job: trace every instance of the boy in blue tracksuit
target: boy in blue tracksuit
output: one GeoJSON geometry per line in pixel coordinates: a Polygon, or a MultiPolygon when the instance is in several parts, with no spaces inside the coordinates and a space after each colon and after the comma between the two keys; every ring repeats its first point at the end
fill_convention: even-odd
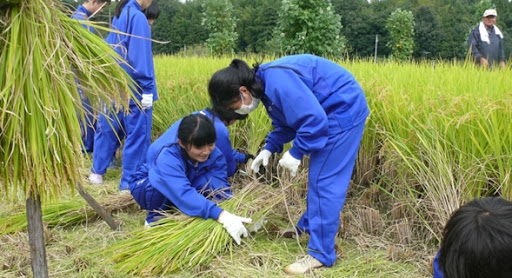
{"type": "Polygon", "coordinates": [[[226,160],[227,166],[227,174],[229,178],[234,175],[237,169],[237,163],[246,163],[249,159],[253,158],[253,155],[241,153],[233,149],[231,143],[229,131],[226,125],[229,125],[231,121],[241,118],[237,116],[233,119],[222,117],[225,119],[221,119],[222,115],[220,116],[216,113],[215,113],[210,109],[208,108],[194,113],[200,113],[205,115],[213,121],[216,130],[217,138],[215,143],[216,147],[222,152],[226,160]]]}
{"type": "Polygon", "coordinates": [[[267,136],[265,147],[254,160],[251,166],[254,172],[258,172],[260,165],[266,166],[272,153],[282,152],[284,143],[293,141],[292,147],[280,158],[279,165],[295,175],[304,155],[310,156],[308,180],[307,209],[297,224],[298,231],[309,232],[308,255],[285,268],[285,272],[292,274],[300,274],[322,266],[332,266],[336,260],[335,239],[340,220],[340,213],[345,201],[346,196],[369,109],[362,89],[352,74],[334,62],[312,55],[303,54],[283,57],[272,62],[256,66],[252,69],[242,60],[234,59],[229,66],[215,73],[209,82],[208,89],[214,109],[230,109],[240,114],[247,114],[256,109],[260,101],[264,104],[274,128],[267,136]]]}
{"type": "MultiPolygon", "coordinates": [[[[82,139],[84,146],[84,151],[88,153],[93,152],[94,144],[94,127],[96,122],[92,108],[89,100],[86,95],[84,95],[83,91],[79,84],[77,79],[78,86],[78,90],[82,103],[84,109],[85,117],[85,123],[80,122],[81,134],[82,139]]],[[[71,18],[79,20],[88,20],[92,15],[100,12],[106,6],[110,4],[111,0],[87,0],[82,4],[77,7],[76,11],[73,12],[71,18]]],[[[93,33],[95,32],[94,28],[85,24],[82,24],[83,27],[87,29],[93,33]]]]}
{"type": "Polygon", "coordinates": [[[153,62],[150,26],[146,17],[142,11],[151,4],[152,0],[121,0],[116,7],[116,14],[112,22],[112,29],[123,33],[111,32],[105,41],[116,48],[115,49],[128,64],[120,64],[129,74],[135,82],[134,94],[140,102],[142,109],[134,101],[130,100],[128,113],[122,112],[117,114],[118,121],[114,116],[101,114],[98,118],[97,128],[94,140],[95,140],[96,150],[93,155],[93,165],[89,179],[93,183],[103,183],[102,177],[110,163],[112,155],[116,149],[118,138],[117,131],[123,127],[126,136],[122,153],[122,175],[119,188],[121,191],[128,190],[130,180],[138,167],[144,163],[150,142],[152,123],[152,104],[158,99],[153,62]]]}
{"type": "Polygon", "coordinates": [[[247,230],[242,223],[250,223],[250,219],[237,216],[230,213],[217,206],[215,202],[208,199],[221,200],[232,197],[231,187],[227,179],[227,166],[224,156],[220,150],[215,147],[216,133],[212,122],[207,116],[198,113],[189,115],[177,121],[160,137],[149,148],[146,163],[139,168],[130,184],[130,191],[137,203],[148,212],[146,220],[146,226],[159,219],[160,212],[175,207],[187,215],[206,219],[211,218],[220,222],[239,245],[241,236],[247,236],[247,230]]]}

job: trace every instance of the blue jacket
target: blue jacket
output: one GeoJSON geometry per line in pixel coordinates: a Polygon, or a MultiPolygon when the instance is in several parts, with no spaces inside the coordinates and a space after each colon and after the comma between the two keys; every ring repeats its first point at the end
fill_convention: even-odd
{"type": "Polygon", "coordinates": [[[205,109],[205,110],[194,112],[203,114],[210,118],[214,124],[217,139],[216,140],[215,145],[223,154],[226,160],[227,166],[227,173],[228,177],[233,176],[236,171],[237,163],[241,163],[245,161],[246,157],[246,154],[243,154],[237,151],[232,148],[232,144],[230,138],[229,130],[221,119],[213,115],[210,109],[205,109]]]}
{"type": "Polygon", "coordinates": [[[126,61],[128,62],[129,66],[123,63],[121,66],[126,70],[135,82],[136,88],[135,94],[139,100],[142,98],[141,94],[153,94],[153,99],[155,102],[158,98],[157,93],[153,59],[150,27],[146,17],[141,10],[141,7],[136,0],[129,0],[122,10],[119,18],[115,17],[112,22],[112,29],[131,35],[126,35],[112,31],[105,40],[109,44],[114,47],[116,52],[126,61]]]}
{"type": "MultiPolygon", "coordinates": [[[[91,15],[91,14],[83,5],[79,5],[76,10],[72,15],[71,18],[79,20],[88,20],[88,19],[91,15]]],[[[93,33],[95,32],[94,28],[85,24],[82,24],[83,27],[87,29],[93,33]]]]}
{"type": "Polygon", "coordinates": [[[264,94],[262,101],[275,128],[267,135],[265,148],[271,152],[282,152],[284,144],[293,140],[293,144],[289,152],[295,158],[300,160],[303,156],[322,149],[328,140],[329,135],[338,134],[355,126],[364,121],[369,114],[369,109],[362,89],[352,74],[336,63],[323,58],[307,54],[303,54],[284,57],[268,63],[262,64],[256,74],[264,84],[264,94]]]}
{"type": "Polygon", "coordinates": [[[190,216],[197,216],[206,219],[208,218],[217,219],[222,210],[216,203],[206,198],[213,191],[218,193],[212,197],[218,200],[228,198],[232,195],[230,185],[227,179],[227,166],[224,156],[220,150],[216,148],[212,151],[209,157],[205,162],[193,163],[187,157],[186,152],[178,145],[177,131],[181,120],[178,120],[160,137],[150,146],[147,155],[147,160],[141,171],[147,171],[150,185],[156,189],[168,199],[180,210],[184,213],[190,216]]]}

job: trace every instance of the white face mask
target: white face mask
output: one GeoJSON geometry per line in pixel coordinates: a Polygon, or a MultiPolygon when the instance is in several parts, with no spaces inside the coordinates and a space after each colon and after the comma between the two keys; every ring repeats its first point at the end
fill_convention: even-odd
{"type": "Polygon", "coordinates": [[[260,100],[254,97],[252,97],[252,100],[251,104],[247,105],[244,104],[243,100],[243,96],[240,92],[240,96],[242,101],[242,106],[238,109],[234,111],[238,114],[244,115],[248,114],[253,111],[257,108],[260,102],[260,100]]]}

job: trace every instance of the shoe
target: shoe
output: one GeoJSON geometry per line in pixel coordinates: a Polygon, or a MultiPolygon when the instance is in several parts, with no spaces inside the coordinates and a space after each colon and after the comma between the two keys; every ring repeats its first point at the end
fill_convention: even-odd
{"type": "Polygon", "coordinates": [[[152,228],[151,227],[151,225],[146,221],[145,220],[144,227],[146,229],[152,228]]]}
{"type": "Polygon", "coordinates": [[[308,272],[315,268],[318,268],[323,266],[323,264],[315,258],[308,254],[303,258],[292,264],[285,267],[284,271],[288,274],[303,274],[308,272]]]}
{"type": "Polygon", "coordinates": [[[289,228],[281,232],[281,236],[284,238],[291,239],[295,239],[300,236],[306,231],[302,230],[299,230],[299,229],[295,227],[296,228],[289,228]]]}
{"type": "Polygon", "coordinates": [[[127,188],[125,189],[121,189],[119,190],[119,194],[131,194],[130,190],[127,188]]]}
{"type": "Polygon", "coordinates": [[[281,233],[283,234],[281,234],[283,238],[292,239],[293,239],[297,238],[298,234],[297,236],[297,231],[294,229],[289,229],[291,230],[286,230],[281,233]]]}
{"type": "Polygon", "coordinates": [[[94,173],[90,173],[89,178],[88,178],[91,183],[94,184],[103,184],[103,179],[102,175],[94,173]]]}

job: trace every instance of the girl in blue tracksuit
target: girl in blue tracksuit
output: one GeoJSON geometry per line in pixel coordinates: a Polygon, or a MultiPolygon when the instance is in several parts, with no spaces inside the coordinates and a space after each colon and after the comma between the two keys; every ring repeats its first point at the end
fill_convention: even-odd
{"type": "Polygon", "coordinates": [[[129,183],[138,167],[144,163],[150,142],[152,119],[152,105],[158,98],[156,87],[152,50],[150,27],[147,19],[142,11],[151,4],[152,0],[121,0],[116,7],[116,14],[112,22],[112,29],[123,33],[111,32],[106,39],[106,42],[113,46],[120,55],[128,64],[120,64],[129,74],[135,82],[134,94],[140,102],[142,109],[134,101],[130,100],[128,113],[122,112],[117,114],[118,122],[113,115],[106,116],[102,113],[98,118],[97,128],[95,136],[95,150],[93,156],[93,163],[89,180],[94,183],[102,183],[102,176],[105,172],[117,147],[119,139],[117,135],[117,130],[124,129],[125,139],[122,155],[122,175],[119,190],[128,190],[129,183]]]}
{"type": "Polygon", "coordinates": [[[208,88],[214,109],[230,109],[241,114],[247,114],[256,109],[260,101],[264,104],[274,128],[267,136],[265,147],[253,161],[251,167],[256,173],[262,164],[266,166],[272,153],[282,153],[284,143],[293,141],[292,147],[284,154],[279,162],[280,166],[289,170],[294,176],[304,155],[310,156],[308,181],[307,208],[297,225],[298,230],[309,233],[308,256],[286,267],[285,271],[292,274],[308,272],[312,267],[331,266],[336,262],[335,237],[340,223],[340,213],[344,203],[369,109],[362,89],[352,74],[334,62],[312,55],[303,54],[283,57],[272,62],[256,66],[252,69],[242,60],[234,59],[228,67],[218,71],[211,78],[208,88]]]}
{"type": "Polygon", "coordinates": [[[216,147],[222,152],[226,160],[227,166],[227,174],[229,178],[234,175],[237,169],[237,163],[247,163],[248,159],[254,158],[253,155],[241,153],[233,149],[231,143],[229,131],[226,126],[233,120],[242,118],[236,115],[234,117],[218,115],[219,114],[214,112],[209,108],[196,112],[205,115],[213,121],[215,127],[217,138],[215,142],[216,147]]]}
{"type": "MultiPolygon", "coordinates": [[[[81,98],[85,114],[85,124],[80,120],[81,135],[84,146],[84,151],[88,153],[93,152],[94,142],[94,127],[96,122],[92,108],[89,100],[83,92],[77,79],[78,87],[78,91],[81,98]]],[[[84,21],[87,20],[94,14],[101,12],[104,7],[110,4],[111,0],[86,0],[83,4],[79,5],[72,15],[71,18],[84,21]]],[[[93,33],[95,32],[94,28],[85,24],[81,25],[88,30],[93,33]]]]}
{"type": "Polygon", "coordinates": [[[227,179],[227,166],[224,156],[220,150],[215,148],[216,134],[213,124],[207,116],[198,113],[189,115],[173,124],[169,129],[150,146],[147,155],[147,161],[139,168],[129,186],[131,193],[138,204],[149,213],[146,218],[146,225],[150,224],[160,218],[160,212],[175,207],[185,214],[206,219],[211,218],[220,222],[239,245],[241,236],[247,236],[247,231],[243,224],[252,220],[234,215],[219,207],[212,199],[218,201],[228,198],[232,195],[231,187],[227,179]]]}

